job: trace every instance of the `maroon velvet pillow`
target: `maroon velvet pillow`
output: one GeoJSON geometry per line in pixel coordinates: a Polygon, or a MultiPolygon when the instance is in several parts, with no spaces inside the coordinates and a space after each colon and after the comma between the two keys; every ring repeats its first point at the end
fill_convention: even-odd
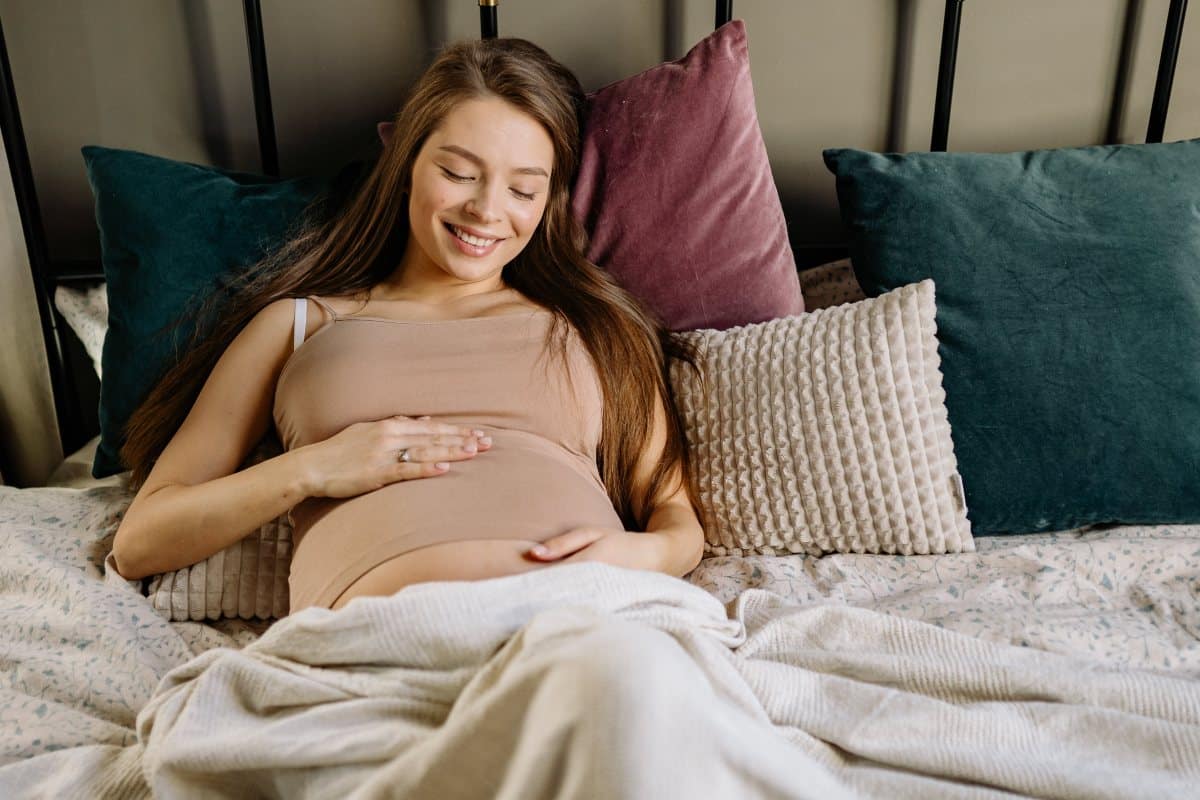
{"type": "Polygon", "coordinates": [[[803,313],[804,304],[784,217],[756,115],[744,22],[736,19],[713,32],[683,57],[604,87],[591,94],[581,168],[574,189],[574,209],[592,237],[587,257],[611,272],[621,284],[655,310],[670,329],[725,328],[803,313]]]}
{"type": "MultiPolygon", "coordinates": [[[[590,234],[589,259],[608,270],[623,286],[654,310],[671,330],[722,329],[803,313],[804,303],[784,218],[756,115],[744,23],[736,19],[713,32],[677,61],[665,63],[590,93],[581,165],[573,193],[573,209],[590,234]]],[[[379,136],[387,141],[392,123],[379,123],[379,136]]]]}

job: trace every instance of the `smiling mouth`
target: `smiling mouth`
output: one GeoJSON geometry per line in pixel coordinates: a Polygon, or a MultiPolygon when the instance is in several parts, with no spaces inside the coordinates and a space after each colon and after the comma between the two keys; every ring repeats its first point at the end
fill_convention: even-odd
{"type": "Polygon", "coordinates": [[[480,237],[472,234],[461,228],[450,223],[444,223],[444,226],[456,237],[462,241],[476,248],[486,248],[501,240],[498,238],[492,238],[480,237]]]}

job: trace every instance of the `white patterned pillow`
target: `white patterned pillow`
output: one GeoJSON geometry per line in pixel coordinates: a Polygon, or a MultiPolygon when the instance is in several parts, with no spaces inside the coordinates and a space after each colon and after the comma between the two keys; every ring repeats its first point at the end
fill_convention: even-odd
{"type": "Polygon", "coordinates": [[[811,311],[863,300],[866,296],[856,278],[849,257],[803,270],[799,274],[806,310],[811,311]]]}
{"type": "MultiPolygon", "coordinates": [[[[286,617],[289,611],[289,577],[292,552],[292,527],[288,517],[284,514],[227,548],[194,565],[151,577],[147,589],[147,595],[155,609],[170,621],[218,620],[224,617],[273,619],[286,617]]],[[[242,468],[258,463],[280,453],[279,445],[267,440],[257,446],[242,468]]]]}
{"type": "Polygon", "coordinates": [[[933,281],[925,280],[871,299],[722,331],[700,330],[682,334],[698,346],[707,389],[681,363],[671,364],[671,379],[693,457],[706,524],[706,555],[866,553],[913,554],[972,552],[974,547],[953,449],[939,366],[933,281]]]}
{"type": "Polygon", "coordinates": [[[106,287],[104,282],[87,289],[76,289],[61,285],[56,287],[54,299],[56,307],[80,341],[93,363],[98,378],[102,377],[101,360],[102,347],[108,324],[108,305],[106,287]]]}

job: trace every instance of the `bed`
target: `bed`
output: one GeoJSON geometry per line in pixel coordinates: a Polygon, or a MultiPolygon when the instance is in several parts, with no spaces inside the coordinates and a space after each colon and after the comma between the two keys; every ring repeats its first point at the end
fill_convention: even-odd
{"type": "MultiPolygon", "coordinates": [[[[921,175],[912,203],[952,193],[953,186],[929,183],[929,161],[829,150],[852,240],[847,257],[802,273],[804,314],[752,323],[695,324],[694,307],[671,308],[717,366],[743,359],[709,391],[678,383],[709,507],[720,516],[699,566],[682,578],[587,563],[468,584],[417,584],[389,598],[361,598],[337,612],[316,608],[286,615],[287,532],[283,525],[257,533],[234,555],[151,581],[125,581],[112,569],[111,540],[131,497],[120,471],[96,477],[104,436],[95,436],[65,459],[43,487],[0,487],[0,794],[6,797],[1186,797],[1200,782],[1200,454],[1185,426],[1200,387],[1186,369],[1130,387],[1129,407],[1155,406],[1143,427],[1105,429],[1110,441],[1171,440],[1145,457],[1123,450],[1116,474],[1065,468],[1054,443],[1055,471],[1037,473],[1038,442],[1057,433],[1032,424],[1027,438],[974,446],[997,427],[978,425],[956,365],[981,359],[968,334],[989,312],[971,305],[971,292],[1002,296],[1003,287],[910,270],[951,246],[932,233],[914,245],[914,223],[870,216],[921,175]],[[608,751],[604,732],[640,713],[646,684],[672,698],[662,717],[634,719],[638,747],[608,751]],[[592,664],[647,654],[626,692],[597,680],[592,664]],[[895,504],[870,519],[844,510],[858,492],[895,504]],[[851,476],[870,452],[876,482],[851,476]],[[783,443],[799,434],[808,451],[785,454],[783,443]],[[1083,497],[1072,507],[1046,497],[1083,497]]],[[[1051,177],[1068,157],[1073,170],[1150,170],[1140,154],[1197,166],[1196,149],[1082,152],[949,162],[942,174],[1035,167],[1051,177]]],[[[1182,253],[1173,314],[1196,319],[1162,335],[1186,337],[1200,324],[1200,238],[1192,229],[1164,245],[1182,253]]],[[[947,2],[932,153],[944,155],[960,3],[947,2]]],[[[1159,142],[1185,3],[1172,3],[1160,72],[1168,86],[1146,142],[1159,142]]],[[[1112,421],[1116,378],[1096,380],[1069,401],[1112,421]]],[[[1065,238],[1063,207],[1017,197],[1056,236],[1065,238]]],[[[1049,396],[1037,413],[1051,419],[1063,396],[988,384],[982,397],[1049,396]]],[[[1015,337],[997,357],[1047,358],[1045,343],[1015,337]]],[[[984,213],[965,199],[941,221],[955,231],[984,213]]],[[[57,297],[59,311],[81,321],[88,312],[82,291],[57,297]]],[[[496,35],[497,4],[480,2],[482,36],[496,35]]],[[[592,241],[611,260],[628,244],[600,233],[592,241]]],[[[1005,265],[1015,243],[1000,236],[986,257],[1005,265]]],[[[1014,400],[1008,429],[1032,412],[1014,400]]],[[[716,3],[718,32],[731,16],[730,3],[716,3]]],[[[1170,216],[1135,223],[1188,228],[1170,216]]],[[[698,286],[718,298],[730,284],[698,286]]],[[[1173,189],[1194,212],[1195,193],[1173,189]]],[[[94,177],[108,153],[91,153],[94,177]]],[[[1085,369],[1109,376],[1094,358],[1085,369]]]]}

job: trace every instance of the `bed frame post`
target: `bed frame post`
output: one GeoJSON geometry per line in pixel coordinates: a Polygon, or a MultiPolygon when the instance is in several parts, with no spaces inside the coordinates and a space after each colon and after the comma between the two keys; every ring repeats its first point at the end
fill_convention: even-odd
{"type": "Polygon", "coordinates": [[[278,151],[270,92],[264,33],[260,0],[243,0],[247,39],[251,68],[251,74],[262,170],[267,174],[278,177],[280,173],[278,151]]]}
{"type": "Polygon", "coordinates": [[[1167,113],[1182,35],[1182,31],[1187,4],[1187,0],[1171,0],[1162,45],[1149,123],[1146,138],[1146,143],[1162,143],[1167,113]]]}
{"type": "Polygon", "coordinates": [[[961,22],[963,0],[946,0],[941,42],[933,127],[930,151],[943,152],[947,150],[952,95],[961,22]]]}
{"type": "Polygon", "coordinates": [[[1126,0],[1126,7],[1122,27],[1121,44],[1114,76],[1114,86],[1105,133],[1104,144],[1109,145],[1119,143],[1124,111],[1129,92],[1138,23],[1142,0],[1126,0]]]}
{"type": "Polygon", "coordinates": [[[498,4],[499,0],[478,0],[480,19],[480,34],[482,39],[498,38],[498,4]]]}
{"type": "Polygon", "coordinates": [[[715,0],[715,14],[714,29],[720,27],[732,20],[732,0],[715,0]]]}
{"type": "Polygon", "coordinates": [[[60,441],[64,454],[79,445],[81,420],[78,408],[78,397],[72,376],[67,366],[62,337],[55,314],[53,295],[56,284],[51,273],[44,228],[36,193],[29,156],[20,116],[3,30],[0,22],[0,126],[7,155],[33,280],[46,350],[60,441]]]}

